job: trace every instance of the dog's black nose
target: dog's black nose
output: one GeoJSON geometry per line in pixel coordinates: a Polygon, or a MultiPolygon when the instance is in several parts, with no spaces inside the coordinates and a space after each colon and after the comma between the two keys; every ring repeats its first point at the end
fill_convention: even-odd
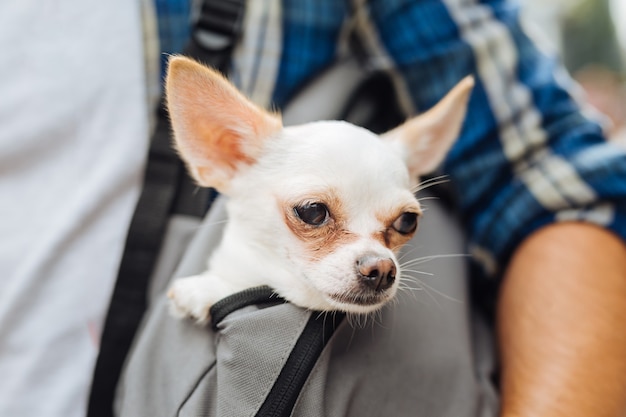
{"type": "Polygon", "coordinates": [[[356,260],[356,269],[359,276],[363,283],[368,287],[376,291],[382,291],[388,289],[392,285],[395,280],[396,272],[396,266],[394,261],[389,258],[382,258],[375,255],[366,255],[356,260]]]}

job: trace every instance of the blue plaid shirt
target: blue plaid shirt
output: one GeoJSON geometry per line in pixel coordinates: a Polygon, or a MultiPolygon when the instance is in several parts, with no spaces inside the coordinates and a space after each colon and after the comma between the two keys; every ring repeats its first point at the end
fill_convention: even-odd
{"type": "MultiPolygon", "coordinates": [[[[554,58],[541,53],[521,28],[517,4],[507,0],[370,0],[362,10],[366,16],[361,35],[369,40],[371,53],[380,55],[404,84],[414,111],[423,111],[436,103],[465,75],[474,74],[477,82],[471,98],[468,115],[461,135],[442,168],[459,191],[459,207],[470,243],[470,250],[487,275],[497,276],[517,245],[537,228],[558,221],[587,221],[610,229],[626,240],[626,154],[624,149],[606,141],[599,125],[586,117],[570,95],[573,86],[554,58]]],[[[337,55],[338,41],[344,23],[354,12],[348,2],[333,0],[282,0],[282,42],[271,102],[280,109],[301,85],[331,64],[337,55]]],[[[158,0],[159,22],[164,21],[164,9],[180,10],[183,2],[172,0],[158,0]]],[[[179,48],[188,34],[188,26],[182,25],[171,33],[184,35],[178,42],[163,42],[166,52],[174,52],[173,47],[179,48]]]]}

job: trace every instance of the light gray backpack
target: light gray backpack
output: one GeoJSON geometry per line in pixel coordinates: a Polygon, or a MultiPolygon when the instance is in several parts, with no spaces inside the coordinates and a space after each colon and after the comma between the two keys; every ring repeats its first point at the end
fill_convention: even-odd
{"type": "MultiPolygon", "coordinates": [[[[467,253],[463,236],[452,212],[437,199],[426,201],[427,211],[416,236],[400,257],[403,263],[416,261],[410,269],[419,270],[405,283],[396,300],[368,319],[304,310],[276,298],[268,288],[254,288],[221,301],[212,308],[213,323],[206,327],[170,317],[164,291],[172,277],[190,276],[205,270],[208,256],[219,240],[225,215],[224,201],[219,197],[204,220],[183,214],[174,215],[169,220],[165,237],[151,281],[148,308],[128,355],[115,393],[114,414],[120,416],[359,416],[489,417],[498,415],[498,398],[493,379],[496,366],[491,332],[469,302],[467,257],[454,255],[467,253]]],[[[286,124],[308,120],[317,97],[337,96],[337,89],[353,90],[366,80],[353,61],[347,61],[330,71],[295,101],[282,115],[286,124]]],[[[320,114],[318,118],[332,118],[338,109],[321,108],[332,114],[320,114]]]]}

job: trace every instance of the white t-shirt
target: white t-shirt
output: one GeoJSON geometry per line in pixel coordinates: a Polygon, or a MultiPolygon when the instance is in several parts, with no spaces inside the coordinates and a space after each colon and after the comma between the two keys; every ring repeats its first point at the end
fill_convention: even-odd
{"type": "Polygon", "coordinates": [[[138,196],[148,140],[148,128],[140,1],[118,0],[60,0],[51,2],[20,0],[0,2],[0,406],[0,416],[75,417],[84,415],[97,346],[130,219],[138,196]]]}

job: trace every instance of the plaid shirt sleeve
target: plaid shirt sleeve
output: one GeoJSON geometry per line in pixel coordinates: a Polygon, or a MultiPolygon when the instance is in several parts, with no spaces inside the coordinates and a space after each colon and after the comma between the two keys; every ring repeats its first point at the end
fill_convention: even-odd
{"type": "MultiPolygon", "coordinates": [[[[430,108],[465,75],[474,74],[477,81],[461,136],[443,166],[459,192],[460,209],[469,238],[471,251],[487,275],[497,275],[520,242],[536,229],[553,222],[573,220],[591,222],[610,229],[626,240],[626,155],[623,149],[605,141],[599,125],[586,117],[568,92],[574,87],[554,58],[542,54],[521,28],[517,4],[507,0],[374,0],[369,2],[369,14],[375,36],[407,87],[413,106],[421,111],[430,108]]],[[[333,43],[338,35],[337,19],[343,19],[347,11],[334,3],[321,0],[314,2],[284,0],[284,52],[274,100],[281,102],[299,82],[329,62],[333,55],[333,43]],[[306,16],[303,7],[310,8],[306,16]]]]}
{"type": "Polygon", "coordinates": [[[191,14],[192,0],[153,0],[157,19],[158,37],[160,49],[160,75],[162,80],[164,78],[167,61],[171,54],[181,53],[188,41],[191,34],[190,17],[191,14]]]}
{"type": "Polygon", "coordinates": [[[429,108],[466,73],[474,73],[478,81],[470,103],[468,116],[460,139],[445,162],[444,170],[450,175],[460,193],[460,207],[469,235],[472,252],[490,275],[496,274],[522,240],[539,227],[556,221],[577,220],[595,223],[612,230],[626,240],[626,155],[623,149],[606,142],[598,125],[586,118],[568,92],[573,86],[554,58],[542,55],[520,26],[518,6],[506,0],[478,1],[444,0],[440,1],[380,1],[373,3],[372,15],[376,21],[382,41],[408,84],[412,99],[419,109],[429,108]]]}

